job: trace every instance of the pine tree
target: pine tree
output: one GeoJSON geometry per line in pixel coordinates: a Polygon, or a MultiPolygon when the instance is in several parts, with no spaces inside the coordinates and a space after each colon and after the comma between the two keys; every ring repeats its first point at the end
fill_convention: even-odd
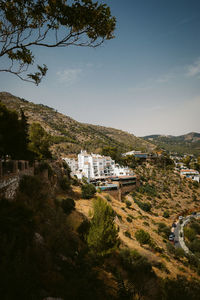
{"type": "Polygon", "coordinates": [[[111,206],[106,203],[103,199],[99,198],[94,201],[93,206],[94,212],[93,217],[91,221],[91,225],[87,236],[87,240],[88,246],[90,250],[90,253],[96,256],[104,256],[112,252],[117,247],[119,243],[118,238],[118,231],[114,223],[115,214],[111,206]]]}

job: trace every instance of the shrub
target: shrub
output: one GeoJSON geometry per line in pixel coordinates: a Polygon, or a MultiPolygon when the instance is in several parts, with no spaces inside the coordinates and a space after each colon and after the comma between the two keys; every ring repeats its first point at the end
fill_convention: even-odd
{"type": "Polygon", "coordinates": [[[131,235],[129,231],[125,231],[124,234],[126,237],[131,238],[131,235]]]}
{"type": "Polygon", "coordinates": [[[172,246],[172,244],[168,242],[166,245],[167,251],[169,253],[174,255],[175,253],[175,248],[173,244],[172,246]]]}
{"type": "Polygon", "coordinates": [[[132,219],[135,219],[135,217],[130,214],[127,215],[132,219]]]}
{"type": "Polygon", "coordinates": [[[194,229],[190,227],[186,227],[185,225],[184,230],[184,235],[190,242],[194,240],[196,236],[196,233],[194,229]]]}
{"type": "Polygon", "coordinates": [[[130,224],[132,222],[132,218],[128,217],[126,219],[130,224]]]}
{"type": "Polygon", "coordinates": [[[168,211],[164,211],[163,216],[165,218],[169,218],[169,216],[170,216],[168,211]]]}
{"type": "Polygon", "coordinates": [[[86,199],[90,199],[90,198],[94,197],[95,193],[96,193],[96,189],[94,185],[92,184],[84,184],[84,186],[83,184],[81,188],[82,192],[82,197],[86,199]]]}
{"type": "Polygon", "coordinates": [[[43,201],[46,199],[47,195],[43,188],[44,188],[44,186],[41,180],[41,179],[36,176],[30,176],[24,175],[26,176],[23,176],[21,180],[20,180],[17,198],[20,202],[26,202],[26,204],[30,205],[32,208],[37,209],[43,205],[43,201]]]}
{"type": "Polygon", "coordinates": [[[196,252],[200,253],[200,239],[194,239],[190,244],[190,250],[195,253],[196,252]]]}
{"type": "Polygon", "coordinates": [[[148,226],[149,228],[149,223],[145,221],[143,223],[144,226],[148,226]]]}
{"type": "Polygon", "coordinates": [[[154,264],[155,267],[168,274],[170,274],[170,272],[167,268],[165,264],[162,262],[156,262],[158,263],[154,264]]]}
{"type": "Polygon", "coordinates": [[[130,208],[130,207],[132,203],[128,200],[124,203],[126,203],[126,207],[129,208],[130,208]]]}
{"type": "Polygon", "coordinates": [[[164,238],[165,236],[167,239],[170,234],[171,230],[170,229],[165,223],[161,222],[159,223],[158,224],[158,233],[163,233],[164,234],[164,238]]]}
{"type": "Polygon", "coordinates": [[[69,198],[65,199],[63,199],[61,203],[61,206],[63,210],[67,215],[71,213],[71,211],[75,209],[75,203],[73,199],[69,198]]]}
{"type": "Polygon", "coordinates": [[[77,230],[78,233],[81,239],[84,240],[88,234],[90,226],[90,223],[86,218],[80,225],[77,230]]]}
{"type": "Polygon", "coordinates": [[[118,218],[121,222],[122,220],[122,216],[118,214],[117,215],[118,218]]]}
{"type": "Polygon", "coordinates": [[[193,185],[196,189],[197,188],[199,187],[199,183],[197,181],[193,181],[193,185]]]}
{"type": "Polygon", "coordinates": [[[69,180],[68,176],[64,175],[62,178],[61,180],[60,178],[60,186],[63,190],[64,191],[68,191],[70,187],[70,178],[69,180]]]}
{"type": "Polygon", "coordinates": [[[175,248],[175,254],[174,252],[175,258],[180,258],[185,256],[185,253],[183,249],[181,248],[175,248]]]}
{"type": "Polygon", "coordinates": [[[49,179],[53,174],[53,171],[50,165],[45,161],[42,162],[41,161],[37,167],[36,167],[34,171],[35,175],[36,175],[43,172],[44,170],[48,170],[48,175],[49,179]]]}
{"type": "Polygon", "coordinates": [[[151,197],[156,197],[157,195],[157,193],[155,185],[151,185],[148,183],[145,184],[139,187],[139,192],[143,194],[144,193],[151,197]]]}
{"type": "Polygon", "coordinates": [[[197,221],[195,220],[190,223],[190,227],[194,230],[196,230],[194,231],[198,234],[200,234],[200,223],[197,221]]]}
{"type": "Polygon", "coordinates": [[[105,195],[105,199],[110,202],[113,200],[111,199],[110,195],[106,194],[108,195],[105,195]]]}
{"type": "Polygon", "coordinates": [[[152,267],[150,263],[148,262],[147,258],[139,254],[137,250],[123,249],[121,250],[120,251],[120,256],[122,264],[126,270],[127,270],[132,273],[130,274],[135,274],[138,280],[139,279],[140,280],[142,274],[144,276],[152,271],[152,267]]]}
{"type": "Polygon", "coordinates": [[[140,229],[136,231],[135,236],[137,240],[141,245],[145,244],[149,244],[151,240],[149,233],[143,230],[144,229],[140,229]]]}
{"type": "Polygon", "coordinates": [[[152,207],[150,202],[144,202],[134,199],[134,201],[139,207],[140,208],[144,211],[146,212],[150,212],[151,211],[151,207],[152,207]]]}
{"type": "Polygon", "coordinates": [[[196,267],[199,265],[199,258],[195,255],[191,254],[187,254],[187,258],[190,265],[196,267]]]}
{"type": "Polygon", "coordinates": [[[186,300],[190,299],[191,300],[195,300],[199,299],[200,289],[200,285],[199,281],[195,280],[189,280],[185,277],[180,275],[175,279],[166,278],[163,282],[163,290],[165,295],[164,299],[169,300],[176,300],[174,299],[180,300],[178,299],[186,300]]]}
{"type": "Polygon", "coordinates": [[[192,199],[195,203],[197,201],[197,197],[196,194],[194,194],[192,195],[192,199]]]}

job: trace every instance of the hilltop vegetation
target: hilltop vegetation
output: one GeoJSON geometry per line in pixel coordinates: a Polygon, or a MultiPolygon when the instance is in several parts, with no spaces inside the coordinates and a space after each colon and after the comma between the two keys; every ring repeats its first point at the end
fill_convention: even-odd
{"type": "Polygon", "coordinates": [[[2,92],[0,94],[0,99],[9,109],[16,110],[19,114],[22,108],[30,123],[37,122],[52,136],[52,142],[53,144],[51,150],[55,156],[65,155],[71,153],[78,153],[81,149],[85,149],[91,152],[99,152],[106,146],[116,147],[121,153],[134,149],[142,149],[146,151],[156,148],[153,144],[152,144],[123,131],[111,128],[81,123],[76,121],[69,117],[64,115],[45,105],[38,105],[23,99],[18,98],[8,93],[2,92]]]}
{"type": "Polygon", "coordinates": [[[156,145],[160,148],[162,148],[168,151],[175,152],[182,154],[188,153],[198,155],[200,155],[200,133],[199,133],[192,132],[185,135],[177,136],[173,136],[153,135],[143,137],[143,139],[150,142],[155,144],[156,145]]]}

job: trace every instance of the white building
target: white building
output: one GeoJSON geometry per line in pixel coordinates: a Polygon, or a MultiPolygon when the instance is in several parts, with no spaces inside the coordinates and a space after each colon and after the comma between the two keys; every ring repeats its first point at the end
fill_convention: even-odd
{"type": "Polygon", "coordinates": [[[80,180],[84,177],[88,178],[88,180],[102,177],[115,176],[126,176],[133,175],[133,174],[132,170],[127,167],[122,167],[117,164],[115,164],[115,162],[111,157],[107,156],[102,156],[98,154],[89,154],[84,150],[82,150],[78,155],[78,161],[74,159],[66,158],[64,158],[64,159],[71,169],[72,173],[72,176],[76,175],[80,180]]]}
{"type": "Polygon", "coordinates": [[[72,158],[63,158],[63,160],[67,163],[70,168],[72,172],[72,175],[78,171],[78,161],[72,158]]]}
{"type": "Polygon", "coordinates": [[[130,168],[126,167],[121,167],[120,165],[116,164],[114,168],[114,175],[117,176],[132,176],[134,174],[132,170],[130,168]]]}
{"type": "Polygon", "coordinates": [[[199,182],[200,180],[200,176],[198,171],[191,169],[183,169],[180,171],[180,175],[184,177],[189,178],[195,181],[199,182]]]}
{"type": "Polygon", "coordinates": [[[148,158],[148,154],[146,153],[144,153],[140,151],[133,150],[129,152],[127,152],[122,154],[122,156],[126,157],[127,156],[133,156],[139,158],[143,158],[147,159],[148,158]]]}
{"type": "Polygon", "coordinates": [[[115,163],[111,158],[106,156],[102,156],[98,154],[93,154],[93,153],[89,155],[86,151],[81,151],[81,152],[78,156],[78,168],[83,174],[84,177],[85,175],[88,179],[88,168],[89,170],[89,174],[91,178],[95,178],[105,176],[110,176],[114,175],[113,170],[115,163]]]}

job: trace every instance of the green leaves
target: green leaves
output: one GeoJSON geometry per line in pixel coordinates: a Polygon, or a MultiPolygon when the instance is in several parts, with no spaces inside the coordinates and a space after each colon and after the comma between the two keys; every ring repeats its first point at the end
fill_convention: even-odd
{"type": "Polygon", "coordinates": [[[141,245],[145,244],[149,244],[151,242],[151,238],[148,232],[147,232],[142,229],[138,230],[137,230],[135,234],[135,236],[137,240],[141,245]]]}
{"type": "Polygon", "coordinates": [[[49,149],[51,142],[50,137],[46,132],[41,126],[39,123],[33,123],[30,128],[29,138],[30,137],[29,149],[36,154],[38,159],[51,158],[51,153],[49,149]]]}
{"type": "Polygon", "coordinates": [[[118,245],[118,231],[114,223],[115,214],[111,206],[106,203],[103,199],[99,198],[93,202],[93,207],[94,213],[88,235],[87,236],[87,243],[91,253],[96,256],[104,256],[112,252],[118,245]]]}
{"type": "Polygon", "coordinates": [[[38,72],[28,74],[27,70],[30,65],[34,63],[34,55],[31,50],[32,46],[55,47],[66,47],[71,45],[95,47],[106,41],[114,37],[113,33],[116,25],[116,19],[111,15],[110,8],[105,4],[88,0],[75,0],[71,1],[61,0],[15,0],[11,1],[7,0],[0,1],[0,13],[2,17],[0,24],[0,58],[7,55],[11,62],[11,65],[0,71],[9,72],[17,76],[23,80],[33,82],[37,85],[41,82],[42,77],[46,75],[47,69],[45,65],[42,67],[38,66],[38,72]],[[21,75],[25,72],[26,76],[21,75]]]}

